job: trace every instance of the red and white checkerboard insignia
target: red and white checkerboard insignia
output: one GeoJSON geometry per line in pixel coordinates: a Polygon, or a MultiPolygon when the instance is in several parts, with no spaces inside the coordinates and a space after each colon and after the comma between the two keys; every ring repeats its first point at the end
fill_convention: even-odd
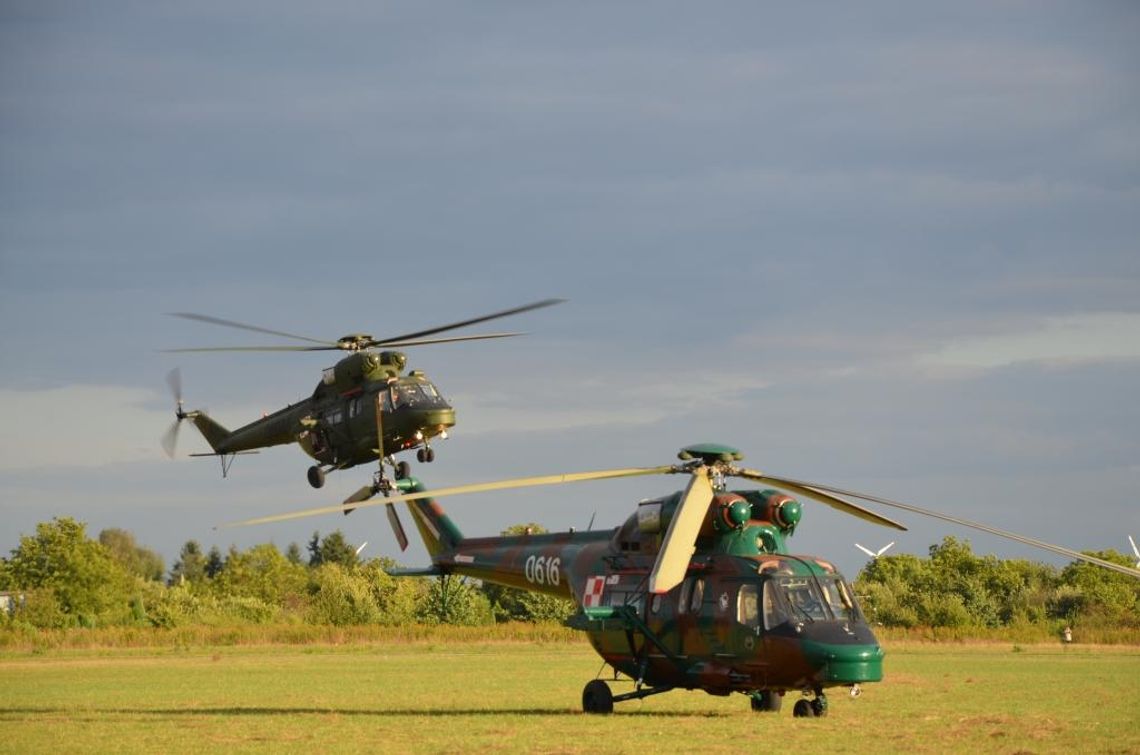
{"type": "Polygon", "coordinates": [[[587,579],[582,602],[583,607],[596,607],[601,605],[605,582],[605,576],[592,576],[587,579]]]}

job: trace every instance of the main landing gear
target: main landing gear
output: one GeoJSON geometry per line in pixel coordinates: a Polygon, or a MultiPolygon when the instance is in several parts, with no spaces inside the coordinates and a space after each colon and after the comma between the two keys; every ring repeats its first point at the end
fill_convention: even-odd
{"type": "Polygon", "coordinates": [[[673,687],[640,687],[632,692],[614,696],[607,683],[600,679],[593,679],[585,685],[582,695],[582,705],[584,713],[593,714],[609,714],[613,712],[614,703],[634,699],[639,699],[670,691],[673,687]]]}
{"type": "MultiPolygon", "coordinates": [[[[323,487],[328,472],[340,468],[335,466],[324,467],[317,465],[311,465],[307,471],[307,479],[311,486],[318,489],[323,487]]],[[[388,456],[384,461],[393,467],[395,480],[404,479],[411,475],[411,467],[407,461],[396,462],[388,456]]],[[[381,480],[382,476],[377,472],[377,485],[383,487],[381,480]]]]}
{"type": "Polygon", "coordinates": [[[777,691],[771,690],[764,690],[751,693],[750,697],[751,703],[751,707],[754,712],[778,712],[782,709],[783,694],[777,691]]]}

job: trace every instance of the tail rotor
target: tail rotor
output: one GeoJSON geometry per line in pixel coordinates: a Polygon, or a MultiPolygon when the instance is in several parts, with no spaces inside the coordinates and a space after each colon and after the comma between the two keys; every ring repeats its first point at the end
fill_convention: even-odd
{"type": "Polygon", "coordinates": [[[175,420],[164,435],[161,441],[164,450],[168,457],[174,458],[177,445],[179,431],[182,421],[189,416],[183,409],[184,402],[182,396],[182,382],[180,368],[174,368],[166,375],[166,380],[176,404],[175,420]]]}

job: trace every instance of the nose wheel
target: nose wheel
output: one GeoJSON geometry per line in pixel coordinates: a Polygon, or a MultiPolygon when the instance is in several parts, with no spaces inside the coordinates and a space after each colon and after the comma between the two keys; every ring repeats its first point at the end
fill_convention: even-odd
{"type": "Polygon", "coordinates": [[[317,465],[313,465],[308,468],[307,475],[308,481],[311,486],[318,489],[324,485],[325,479],[325,472],[323,468],[317,465]]]}
{"type": "Polygon", "coordinates": [[[818,691],[815,698],[810,700],[806,698],[801,699],[796,702],[793,708],[793,716],[810,718],[827,716],[828,706],[826,697],[822,691],[818,691]]]}
{"type": "Polygon", "coordinates": [[[434,461],[435,455],[434,450],[429,446],[426,445],[417,451],[417,460],[421,463],[429,463],[434,461]]]}

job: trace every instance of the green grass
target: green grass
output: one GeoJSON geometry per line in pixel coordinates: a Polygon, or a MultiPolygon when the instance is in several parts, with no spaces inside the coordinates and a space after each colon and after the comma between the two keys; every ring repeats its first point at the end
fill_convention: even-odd
{"type": "Polygon", "coordinates": [[[579,713],[580,688],[599,671],[600,661],[584,642],[482,642],[442,636],[428,640],[337,645],[66,649],[7,652],[0,657],[0,752],[199,752],[204,751],[405,752],[742,752],[747,751],[860,752],[1140,752],[1136,705],[1140,702],[1140,647],[887,644],[886,681],[866,687],[862,696],[853,700],[842,690],[832,690],[830,717],[819,720],[793,719],[790,694],[780,715],[753,714],[744,696],[717,698],[698,692],[675,692],[619,705],[610,718],[579,713]]]}

